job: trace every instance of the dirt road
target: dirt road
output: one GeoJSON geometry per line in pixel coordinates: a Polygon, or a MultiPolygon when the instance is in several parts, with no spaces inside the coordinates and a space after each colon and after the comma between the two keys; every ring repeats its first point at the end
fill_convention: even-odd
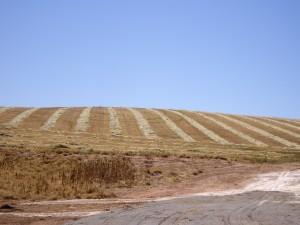
{"type": "Polygon", "coordinates": [[[267,174],[259,176],[256,180],[243,189],[239,190],[234,190],[216,193],[204,193],[196,195],[170,199],[159,199],[155,202],[145,203],[144,205],[131,207],[124,209],[120,209],[85,218],[74,222],[67,223],[66,225],[76,225],[83,224],[88,225],[115,224],[113,225],[122,224],[134,225],[143,224],[165,224],[179,224],[232,225],[283,225],[300,224],[300,170],[294,171],[267,174]]]}

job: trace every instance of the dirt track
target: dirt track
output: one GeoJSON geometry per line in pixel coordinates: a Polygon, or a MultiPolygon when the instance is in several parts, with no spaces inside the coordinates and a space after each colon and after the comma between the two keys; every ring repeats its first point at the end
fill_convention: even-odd
{"type": "Polygon", "coordinates": [[[280,192],[252,192],[244,194],[214,197],[192,197],[156,203],[150,203],[138,208],[132,208],[115,211],[111,213],[104,213],[96,216],[90,217],[71,223],[66,223],[69,225],[75,225],[84,224],[88,225],[113,224],[153,224],[194,224],[217,225],[221,224],[228,225],[256,225],[261,224],[284,225],[299,224],[300,218],[299,212],[300,208],[299,202],[295,202],[295,197],[291,194],[280,192]],[[265,202],[261,201],[266,198],[269,200],[265,202]]]}
{"type": "Polygon", "coordinates": [[[299,196],[300,186],[300,171],[289,172],[273,173],[261,176],[254,182],[243,189],[219,193],[208,193],[197,196],[192,196],[166,200],[160,200],[142,205],[100,214],[95,216],[85,218],[74,222],[68,223],[65,225],[75,225],[84,224],[88,225],[113,224],[115,225],[120,224],[166,224],[179,224],[232,225],[288,225],[300,223],[300,200],[299,196]]]}

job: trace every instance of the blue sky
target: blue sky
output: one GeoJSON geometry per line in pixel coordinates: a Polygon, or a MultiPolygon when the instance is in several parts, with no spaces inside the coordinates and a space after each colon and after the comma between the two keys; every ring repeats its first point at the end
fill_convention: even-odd
{"type": "Polygon", "coordinates": [[[125,106],[187,109],[204,111],[300,118],[300,1],[253,0],[249,1],[213,1],[190,0],[185,1],[167,0],[135,1],[46,0],[42,1],[38,0],[0,0],[0,105],[9,106],[125,106]]]}

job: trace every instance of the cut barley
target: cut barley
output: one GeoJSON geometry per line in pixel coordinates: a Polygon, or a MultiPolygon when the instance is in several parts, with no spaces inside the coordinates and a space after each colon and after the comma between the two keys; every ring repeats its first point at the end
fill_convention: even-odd
{"type": "Polygon", "coordinates": [[[184,119],[191,125],[198,130],[208,137],[210,139],[220,144],[230,144],[230,142],[229,142],[223,138],[218,135],[214,132],[205,127],[193,119],[187,116],[180,112],[171,110],[166,110],[173,113],[174,113],[178,115],[184,119]]]}
{"type": "Polygon", "coordinates": [[[3,113],[9,109],[10,108],[4,107],[2,108],[0,108],[0,114],[3,113]]]}
{"type": "Polygon", "coordinates": [[[49,130],[54,127],[55,127],[55,125],[57,121],[61,116],[67,109],[68,108],[61,108],[57,110],[52,114],[41,128],[41,130],[49,130]]]}
{"type": "Polygon", "coordinates": [[[264,143],[251,137],[246,134],[235,129],[222,122],[217,120],[214,118],[199,112],[196,114],[198,114],[204,118],[218,125],[228,131],[249,142],[250,143],[259,146],[266,146],[268,145],[264,143]]]}
{"type": "Polygon", "coordinates": [[[108,108],[109,116],[109,123],[111,131],[112,134],[115,135],[121,135],[122,130],[121,127],[118,117],[117,113],[116,113],[115,109],[114,109],[110,107],[108,108]]]}
{"type": "Polygon", "coordinates": [[[137,110],[132,108],[128,108],[128,109],[134,116],[138,124],[140,130],[144,135],[145,137],[149,139],[153,139],[158,138],[157,136],[146,119],[144,117],[141,112],[137,110]]]}
{"type": "Polygon", "coordinates": [[[217,115],[228,120],[240,125],[241,126],[248,129],[253,131],[261,135],[262,136],[266,137],[273,140],[286,146],[293,147],[300,147],[298,144],[291,142],[280,137],[274,135],[266,131],[259,128],[253,126],[249,124],[238,119],[233,118],[229,116],[222,114],[215,114],[217,115]]]}
{"type": "MultiPolygon", "coordinates": [[[[264,117],[263,119],[266,120],[276,123],[281,125],[285,125],[285,126],[299,130],[300,130],[300,127],[294,125],[284,122],[269,118],[264,117]]],[[[296,121],[292,121],[298,123],[300,124],[300,122],[296,121]]]]}
{"type": "Polygon", "coordinates": [[[169,118],[166,115],[159,111],[154,109],[148,109],[151,111],[155,113],[160,116],[161,119],[164,120],[164,121],[169,128],[180,137],[185,141],[190,142],[195,142],[195,140],[190,136],[186,133],[180,128],[169,118]]]}
{"type": "Polygon", "coordinates": [[[88,130],[89,126],[89,121],[90,115],[92,108],[90,107],[83,109],[78,119],[75,127],[75,131],[80,132],[86,132],[88,130]]]}
{"type": "Polygon", "coordinates": [[[29,109],[21,113],[15,117],[9,122],[7,124],[8,126],[17,127],[22,121],[28,117],[33,113],[39,109],[37,108],[32,108],[30,109],[29,109]]]}
{"type": "MultiPolygon", "coordinates": [[[[252,117],[247,117],[245,118],[254,122],[258,123],[271,128],[287,134],[294,137],[299,138],[300,138],[300,134],[295,133],[291,131],[285,129],[274,125],[267,122],[262,121],[254,118],[252,117]]],[[[274,122],[273,120],[265,118],[260,118],[263,120],[270,121],[274,122]]],[[[280,122],[279,122],[278,124],[284,124],[280,122]]],[[[274,121],[276,122],[278,121],[274,121]]]]}

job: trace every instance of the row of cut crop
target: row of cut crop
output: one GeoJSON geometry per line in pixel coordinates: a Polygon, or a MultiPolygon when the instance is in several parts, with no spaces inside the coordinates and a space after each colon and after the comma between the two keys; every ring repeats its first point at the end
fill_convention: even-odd
{"type": "Polygon", "coordinates": [[[141,131],[144,135],[147,138],[152,139],[157,138],[157,136],[151,127],[148,122],[144,117],[141,112],[132,108],[128,108],[129,111],[131,111],[135,118],[138,124],[141,131]]]}

